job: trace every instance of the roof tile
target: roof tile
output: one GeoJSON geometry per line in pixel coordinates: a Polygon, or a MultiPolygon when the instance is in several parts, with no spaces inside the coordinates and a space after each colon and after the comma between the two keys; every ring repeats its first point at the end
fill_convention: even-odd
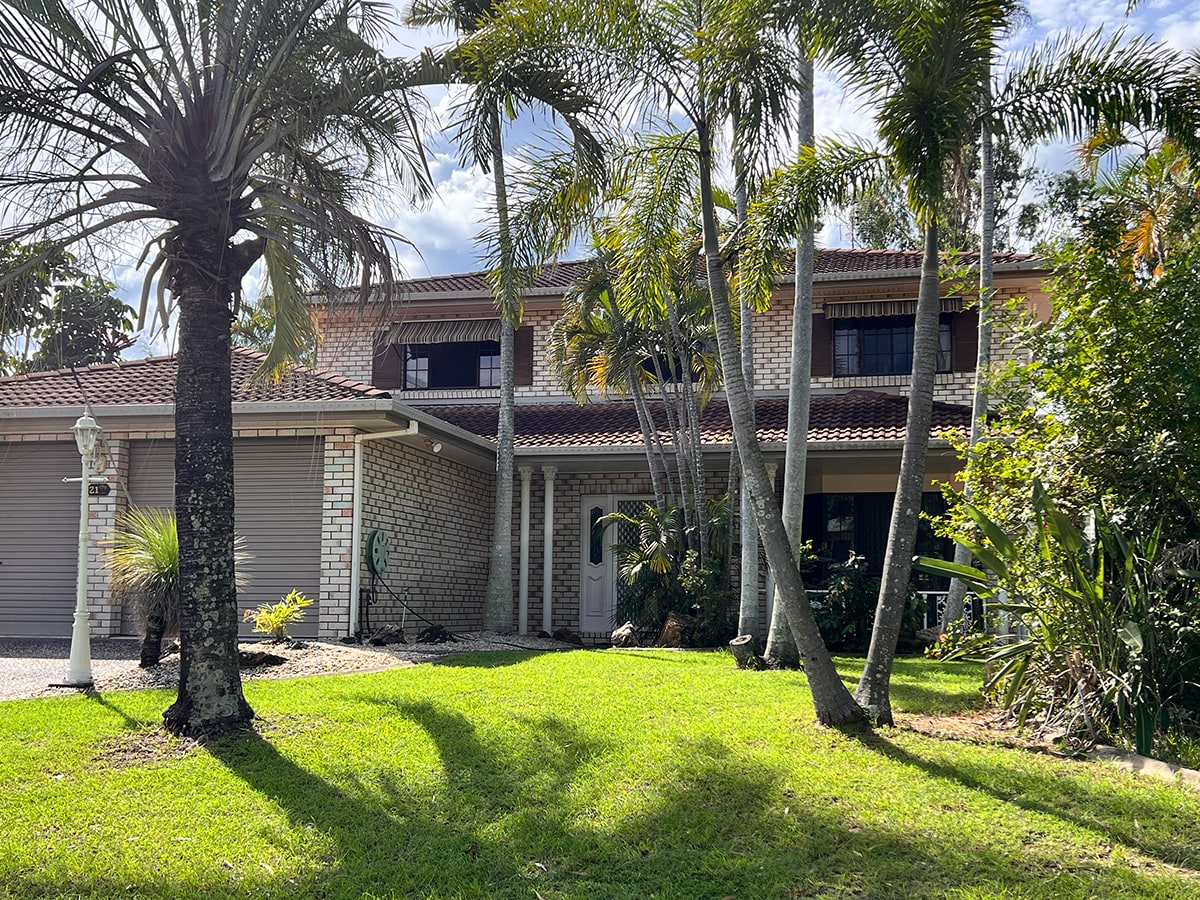
{"type": "MultiPolygon", "coordinates": [[[[825,248],[817,250],[814,263],[816,275],[863,274],[920,270],[922,251],[825,248]]],[[[414,278],[400,284],[401,293],[411,295],[462,294],[490,296],[486,271],[414,278]]],[[[586,260],[559,261],[539,272],[531,286],[535,289],[565,289],[584,273],[590,262],[586,260]]],[[[1030,261],[1037,258],[1031,254],[1008,252],[995,254],[995,263],[999,265],[1030,261]]],[[[961,264],[970,265],[978,261],[978,252],[967,252],[959,257],[961,264]]],[[[794,259],[788,259],[784,274],[794,273],[794,259]]]]}
{"type": "MultiPolygon", "coordinates": [[[[174,402],[174,389],[177,366],[175,356],[162,356],[114,363],[0,378],[0,407],[25,408],[81,405],[86,400],[93,405],[144,404],[168,404],[174,402]]],[[[236,348],[232,353],[232,364],[235,402],[266,401],[332,401],[390,397],[390,393],[332,374],[296,367],[277,381],[254,379],[264,357],[262,353],[236,348]]]]}
{"type": "MultiPolygon", "coordinates": [[[[516,409],[516,449],[597,449],[642,448],[642,436],[635,409],[630,402],[608,401],[584,406],[569,404],[519,405],[516,409]]],[[[907,411],[907,398],[869,391],[854,391],[846,394],[814,396],[811,403],[809,442],[903,441],[907,411]]],[[[448,422],[487,439],[496,438],[498,409],[495,405],[430,407],[427,411],[448,422]]],[[[759,440],[769,443],[784,443],[787,435],[787,399],[781,398],[758,398],[755,409],[759,440]]],[[[701,421],[702,441],[707,444],[729,444],[732,440],[732,428],[726,403],[716,399],[707,405],[701,421]]],[[[935,402],[930,434],[935,436],[947,430],[969,428],[970,408],[935,402]]],[[[670,435],[664,431],[660,436],[669,443],[670,435]]]]}

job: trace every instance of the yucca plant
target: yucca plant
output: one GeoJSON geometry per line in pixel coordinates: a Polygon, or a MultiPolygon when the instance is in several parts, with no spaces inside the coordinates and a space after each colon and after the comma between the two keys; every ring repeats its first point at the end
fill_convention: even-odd
{"type": "MultiPolygon", "coordinates": [[[[142,637],[139,666],[153,667],[161,661],[163,636],[179,631],[179,544],[175,513],[168,509],[134,508],[118,517],[115,536],[105,559],[112,589],[126,592],[127,597],[133,600],[142,637]]],[[[235,564],[240,564],[249,558],[241,538],[235,537],[235,564]]],[[[238,586],[245,585],[245,579],[240,571],[235,575],[238,586]]]]}
{"type": "Polygon", "coordinates": [[[105,564],[110,573],[110,584],[114,589],[123,591],[134,601],[141,633],[140,667],[152,667],[159,663],[164,634],[178,630],[179,588],[179,547],[175,516],[170,510],[133,508],[118,518],[116,534],[105,564]]]}

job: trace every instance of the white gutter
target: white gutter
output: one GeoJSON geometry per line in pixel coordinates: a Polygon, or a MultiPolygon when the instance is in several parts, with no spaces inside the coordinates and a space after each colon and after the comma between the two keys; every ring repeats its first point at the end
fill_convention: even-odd
{"type": "Polygon", "coordinates": [[[362,488],[363,466],[363,445],[366,441],[411,436],[419,434],[419,423],[411,420],[407,428],[377,433],[360,433],[355,435],[354,444],[352,493],[352,531],[350,573],[350,597],[348,635],[354,637],[359,615],[359,595],[361,579],[361,561],[359,557],[362,540],[362,488]]]}

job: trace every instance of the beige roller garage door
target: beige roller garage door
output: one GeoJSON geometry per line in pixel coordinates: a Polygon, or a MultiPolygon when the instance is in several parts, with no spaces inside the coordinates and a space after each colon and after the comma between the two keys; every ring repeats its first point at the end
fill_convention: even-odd
{"type": "Polygon", "coordinates": [[[78,484],[63,484],[63,477],[79,477],[81,461],[74,442],[36,443],[0,443],[0,636],[37,637],[70,637],[75,602],[80,504],[78,484]]]}
{"type": "MultiPolygon", "coordinates": [[[[235,441],[235,512],[237,533],[243,537],[252,558],[244,567],[249,583],[238,590],[241,609],[274,603],[294,588],[317,601],[319,595],[323,481],[322,441],[318,438],[239,439],[235,441]]],[[[130,449],[129,493],[134,505],[170,508],[173,504],[173,441],[134,442],[130,449]]],[[[289,630],[297,637],[316,636],[318,628],[318,603],[308,608],[305,621],[289,630]]],[[[242,629],[249,636],[249,625],[242,629]]]]}

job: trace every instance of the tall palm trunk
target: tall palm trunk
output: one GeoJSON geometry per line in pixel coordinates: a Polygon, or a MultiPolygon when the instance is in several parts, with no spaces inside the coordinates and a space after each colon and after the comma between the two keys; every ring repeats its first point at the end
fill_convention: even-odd
{"type": "MultiPolygon", "coordinates": [[[[987,379],[991,361],[992,326],[993,264],[995,226],[995,178],[993,156],[993,137],[989,121],[985,115],[981,123],[980,138],[981,223],[980,278],[978,309],[978,344],[973,399],[973,407],[968,446],[968,461],[981,436],[988,412],[987,379]]],[[[952,579],[942,615],[941,628],[946,631],[963,616],[966,585],[961,579],[952,579]]],[[[954,561],[961,565],[970,565],[971,553],[964,545],[956,543],[954,561]]],[[[972,480],[968,477],[964,486],[964,500],[971,502],[974,492],[972,480]]],[[[986,98],[990,102],[990,83],[985,81],[986,98]]]]}
{"type": "MultiPolygon", "coordinates": [[[[223,280],[199,272],[199,262],[182,266],[173,285],[179,309],[179,345],[175,400],[175,503],[179,545],[179,582],[181,665],[177,700],[164,712],[164,725],[172,734],[211,737],[248,727],[254,714],[244,698],[240,679],[237,639],[239,621],[234,568],[234,501],[229,289],[221,287],[223,280]]],[[[214,271],[222,268],[219,256],[214,271]]]]}
{"type": "Polygon", "coordinates": [[[751,494],[760,537],[781,589],[779,602],[784,606],[790,627],[798,643],[818,720],[825,725],[844,726],[864,722],[864,713],[842,683],[820,635],[799,573],[756,436],[751,414],[752,402],[741,373],[738,340],[721,260],[711,178],[712,159],[711,132],[706,120],[696,122],[699,142],[699,185],[703,240],[709,285],[712,297],[715,328],[735,437],[744,460],[745,486],[751,494]]]}
{"type": "Polygon", "coordinates": [[[652,489],[655,497],[656,508],[665,515],[667,508],[666,494],[662,484],[663,471],[665,467],[662,449],[655,424],[646,403],[640,381],[635,373],[631,379],[631,392],[643,437],[652,489]]]}
{"type": "Polygon", "coordinates": [[[665,299],[672,342],[677,349],[677,367],[680,371],[678,389],[683,400],[681,417],[688,451],[686,457],[693,489],[694,526],[697,538],[700,563],[705,564],[708,556],[708,539],[706,523],[706,490],[699,421],[700,415],[698,400],[691,381],[691,350],[684,335],[677,304],[669,296],[665,299]]]}
{"type": "MultiPolygon", "coordinates": [[[[756,653],[764,637],[759,616],[759,544],[750,492],[742,490],[738,496],[739,507],[740,566],[738,635],[753,635],[756,653]]],[[[748,208],[748,173],[743,151],[740,118],[735,101],[733,120],[733,159],[735,182],[735,202],[738,226],[745,226],[748,208]]],[[[749,394],[754,397],[753,311],[746,299],[746,292],[739,281],[739,302],[740,348],[742,372],[749,394]]],[[[740,453],[731,453],[730,484],[737,480],[732,467],[741,465],[740,453]]]]}
{"type": "MultiPolygon", "coordinates": [[[[792,323],[787,442],[785,452],[782,518],[793,553],[797,552],[801,543],[803,510],[806,486],[807,441],[811,399],[811,381],[814,249],[814,233],[811,225],[801,229],[796,241],[794,300],[792,323]]],[[[796,668],[799,664],[799,654],[794,636],[790,633],[777,587],[768,634],[765,656],[777,668],[796,668]]],[[[799,73],[802,84],[799,98],[798,135],[800,147],[812,147],[814,139],[813,63],[806,55],[799,73]]]]}
{"type": "Polygon", "coordinates": [[[937,358],[940,305],[940,284],[938,272],[939,228],[935,222],[925,228],[922,267],[914,332],[913,364],[904,443],[885,556],[883,573],[867,659],[854,696],[878,725],[893,725],[889,696],[890,678],[902,619],[908,593],[925,476],[937,358]]]}
{"type": "Polygon", "coordinates": [[[509,222],[503,149],[498,109],[490,110],[492,161],[496,203],[497,237],[503,286],[497,299],[500,322],[500,357],[501,379],[496,456],[497,462],[494,515],[488,578],[485,592],[484,625],[488,630],[505,633],[513,630],[512,552],[512,522],[514,478],[515,420],[515,327],[520,318],[519,298],[512,295],[515,281],[514,258],[509,222]]]}

